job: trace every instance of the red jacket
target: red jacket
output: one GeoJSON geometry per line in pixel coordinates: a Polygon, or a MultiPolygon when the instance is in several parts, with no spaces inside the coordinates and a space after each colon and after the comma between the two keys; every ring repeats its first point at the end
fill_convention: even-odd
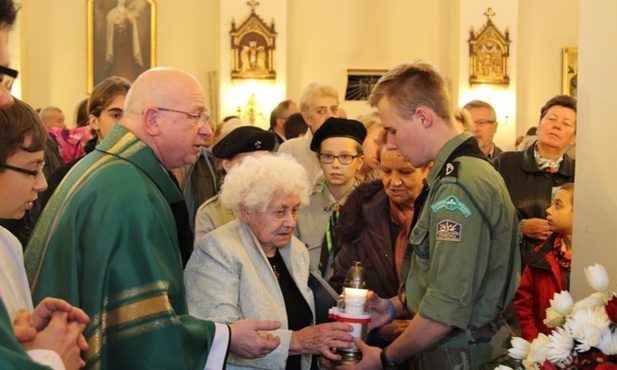
{"type": "Polygon", "coordinates": [[[561,236],[554,232],[545,242],[537,246],[533,252],[533,261],[526,266],[523,272],[520,285],[516,293],[514,301],[517,311],[522,331],[522,335],[524,339],[531,341],[537,337],[539,333],[550,334],[553,330],[544,325],[543,321],[546,317],[546,309],[550,307],[550,300],[553,299],[554,294],[569,289],[563,282],[561,269],[556,260],[553,250],[555,245],[561,246],[561,236]]]}

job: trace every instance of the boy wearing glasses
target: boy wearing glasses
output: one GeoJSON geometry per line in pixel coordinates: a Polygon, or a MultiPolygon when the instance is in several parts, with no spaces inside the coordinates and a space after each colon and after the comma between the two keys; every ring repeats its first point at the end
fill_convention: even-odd
{"type": "Polygon", "coordinates": [[[309,205],[299,210],[296,232],[296,236],[307,245],[310,256],[310,271],[318,271],[326,280],[331,275],[335,257],[339,249],[336,245],[334,232],[340,209],[349,194],[356,186],[355,174],[361,168],[364,160],[362,149],[362,144],[366,136],[367,132],[361,122],[332,117],[327,119],[315,133],[310,144],[310,149],[317,154],[325,179],[311,196],[309,205]]]}
{"type": "MultiPolygon", "coordinates": [[[[48,365],[55,369],[76,369],[84,365],[80,357],[81,350],[87,349],[87,345],[80,347],[78,341],[88,319],[81,310],[75,309],[65,302],[55,299],[45,298],[40,306],[34,309],[23,263],[22,245],[7,229],[0,227],[0,294],[1,301],[0,312],[0,369],[24,368],[33,369],[37,368],[23,350],[28,350],[32,359],[39,363],[48,365]],[[15,337],[20,341],[21,346],[15,341],[15,337]],[[43,323],[42,319],[50,324],[43,323]],[[37,320],[40,324],[34,325],[37,320]]],[[[24,102],[15,99],[12,106],[0,108],[0,219],[21,219],[27,210],[31,209],[38,193],[46,189],[47,183],[42,171],[44,165],[43,150],[47,133],[36,112],[24,102]]]]}

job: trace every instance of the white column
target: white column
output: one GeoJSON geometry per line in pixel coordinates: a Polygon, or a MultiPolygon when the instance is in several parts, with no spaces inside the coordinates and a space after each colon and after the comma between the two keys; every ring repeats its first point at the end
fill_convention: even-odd
{"type": "Polygon", "coordinates": [[[609,290],[617,290],[617,240],[616,236],[617,224],[617,172],[614,165],[615,147],[617,132],[615,102],[617,98],[617,71],[614,67],[617,63],[617,21],[617,3],[613,0],[598,0],[591,3],[580,1],[579,57],[576,184],[575,186],[573,252],[571,290],[576,300],[591,292],[584,277],[583,268],[595,263],[603,264],[609,272],[610,278],[609,290]]]}

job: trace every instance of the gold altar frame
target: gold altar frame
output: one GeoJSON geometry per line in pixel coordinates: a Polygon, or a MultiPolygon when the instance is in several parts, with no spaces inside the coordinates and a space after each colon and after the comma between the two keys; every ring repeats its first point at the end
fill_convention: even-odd
{"type": "Polygon", "coordinates": [[[488,17],[487,24],[484,24],[476,35],[472,27],[470,31],[469,45],[470,63],[470,76],[469,81],[471,86],[481,84],[509,85],[510,79],[508,75],[508,68],[509,48],[511,41],[509,38],[509,31],[506,27],[505,34],[501,33],[492,22],[491,18],[496,14],[489,8],[484,14],[488,17]]]}
{"type": "Polygon", "coordinates": [[[275,30],[274,19],[269,27],[255,12],[254,6],[250,15],[240,26],[236,28],[235,20],[232,19],[230,35],[231,37],[232,69],[231,74],[232,81],[236,80],[253,79],[261,79],[272,80],[276,79],[276,72],[274,66],[274,52],[276,47],[275,40],[277,33],[275,30]]]}

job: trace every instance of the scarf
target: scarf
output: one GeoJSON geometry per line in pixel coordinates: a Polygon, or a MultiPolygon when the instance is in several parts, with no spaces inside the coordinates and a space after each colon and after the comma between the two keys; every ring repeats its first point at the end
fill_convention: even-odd
{"type": "Polygon", "coordinates": [[[390,199],[389,201],[390,209],[390,219],[392,222],[400,227],[394,247],[395,266],[399,283],[402,281],[402,275],[401,266],[409,240],[409,235],[411,228],[411,223],[414,213],[413,211],[405,212],[401,209],[399,205],[395,203],[390,199]]]}
{"type": "Polygon", "coordinates": [[[555,173],[559,170],[561,162],[563,161],[563,156],[555,160],[546,159],[542,157],[538,149],[537,142],[534,148],[534,157],[537,164],[540,170],[551,173],[555,173]]]}

